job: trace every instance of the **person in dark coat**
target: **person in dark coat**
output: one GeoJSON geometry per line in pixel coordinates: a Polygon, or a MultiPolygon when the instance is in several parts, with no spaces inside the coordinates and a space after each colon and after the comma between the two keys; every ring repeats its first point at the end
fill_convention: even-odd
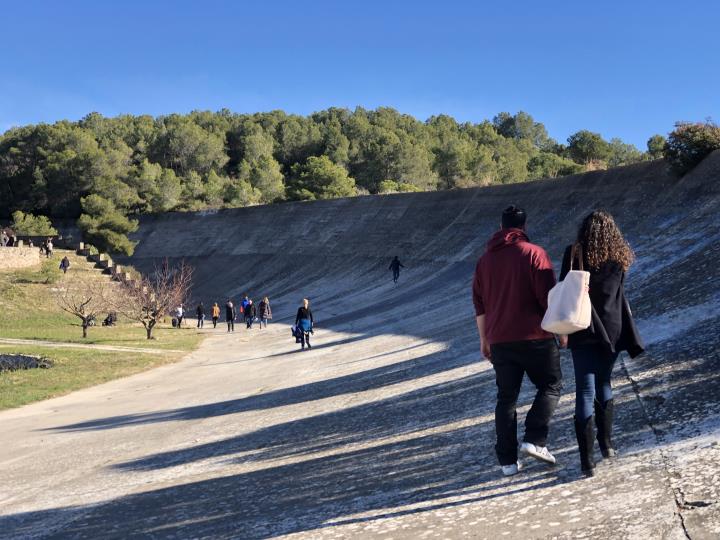
{"type": "Polygon", "coordinates": [[[248,329],[252,328],[253,323],[257,314],[257,309],[255,305],[251,299],[248,299],[248,303],[246,305],[244,309],[244,313],[246,324],[246,328],[248,329]]]}
{"type": "Polygon", "coordinates": [[[70,261],[67,256],[64,256],[60,263],[60,268],[63,272],[65,274],[69,268],[70,266],[70,261]]]}
{"type": "MultiPolygon", "coordinates": [[[[597,431],[597,439],[603,458],[610,458],[615,456],[612,440],[612,430],[614,407],[611,379],[612,370],[620,352],[625,350],[632,358],[642,353],[645,348],[634,323],[624,289],[625,274],[634,260],[634,255],[611,215],[602,211],[594,211],[584,219],[578,232],[576,243],[581,249],[581,258],[573,263],[572,268],[577,269],[581,262],[583,268],[590,273],[589,293],[592,307],[590,327],[569,335],[568,346],[572,352],[576,383],[575,427],[581,461],[581,469],[584,475],[593,477],[595,464],[593,456],[594,438],[593,416],[597,431]]],[[[572,245],[565,250],[560,277],[561,281],[571,269],[572,245]]]]}
{"type": "Polygon", "coordinates": [[[299,330],[301,339],[301,348],[304,349],[307,344],[308,349],[312,348],[309,339],[311,333],[314,333],[313,330],[314,321],[312,312],[309,306],[309,300],[305,298],[301,307],[299,307],[296,315],[295,326],[299,330]]]}
{"type": "Polygon", "coordinates": [[[393,274],[393,279],[394,283],[397,283],[400,273],[400,267],[405,268],[399,260],[398,256],[396,255],[391,262],[390,266],[387,269],[392,270],[393,274]]]}
{"type": "Polygon", "coordinates": [[[266,328],[268,320],[272,319],[272,313],[268,297],[266,295],[262,300],[258,306],[258,310],[257,314],[259,319],[260,328],[262,329],[264,323],[266,328]]]}
{"type": "Polygon", "coordinates": [[[197,328],[203,328],[204,325],[205,313],[204,305],[201,301],[196,308],[197,324],[197,328]]]}
{"type": "Polygon", "coordinates": [[[234,331],[234,321],[236,317],[236,308],[230,298],[225,305],[226,311],[226,320],[228,328],[228,332],[234,331]]]}

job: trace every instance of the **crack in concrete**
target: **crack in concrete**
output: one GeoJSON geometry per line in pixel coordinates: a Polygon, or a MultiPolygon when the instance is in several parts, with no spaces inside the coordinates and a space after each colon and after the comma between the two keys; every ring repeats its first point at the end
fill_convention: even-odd
{"type": "Polygon", "coordinates": [[[629,381],[646,422],[655,437],[658,444],[659,453],[661,457],[666,474],[665,479],[669,489],[673,495],[675,504],[677,509],[676,515],[684,535],[688,540],[692,539],[686,527],[685,518],[683,514],[683,510],[688,509],[684,494],[681,487],[674,487],[671,480],[672,474],[670,468],[668,456],[662,446],[662,431],[655,426],[641,394],[640,385],[631,375],[625,362],[625,358],[621,356],[620,364],[625,377],[629,381]]]}

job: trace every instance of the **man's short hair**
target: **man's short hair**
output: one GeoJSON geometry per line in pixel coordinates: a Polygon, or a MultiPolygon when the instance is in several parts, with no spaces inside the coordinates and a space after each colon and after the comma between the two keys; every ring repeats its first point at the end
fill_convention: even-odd
{"type": "Polygon", "coordinates": [[[502,216],[502,228],[524,228],[526,221],[526,214],[523,209],[515,205],[511,205],[504,209],[502,216]]]}

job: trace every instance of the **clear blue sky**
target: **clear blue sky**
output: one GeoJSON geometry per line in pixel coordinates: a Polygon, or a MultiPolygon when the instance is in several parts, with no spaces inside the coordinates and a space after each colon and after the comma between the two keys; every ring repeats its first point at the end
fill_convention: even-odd
{"type": "Polygon", "coordinates": [[[720,2],[712,1],[464,1],[282,1],[73,1],[0,0],[0,133],[12,125],[80,118],[93,110],[108,116],[126,113],[155,115],[199,109],[251,112],[279,109],[304,115],[327,107],[389,106],[422,119],[444,112],[462,121],[481,121],[499,112],[524,110],[546,125],[551,135],[561,141],[580,128],[597,131],[607,138],[618,137],[644,148],[649,135],[668,132],[676,120],[720,119],[720,2]]]}

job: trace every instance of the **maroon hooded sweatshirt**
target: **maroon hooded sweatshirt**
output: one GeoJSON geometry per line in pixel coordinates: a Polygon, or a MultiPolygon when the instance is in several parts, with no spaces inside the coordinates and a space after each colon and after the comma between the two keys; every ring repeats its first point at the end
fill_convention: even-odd
{"type": "Polygon", "coordinates": [[[485,315],[485,325],[487,341],[491,344],[551,338],[552,334],[542,330],[540,324],[547,308],[548,291],[555,285],[556,281],[552,264],[544,249],[530,242],[524,230],[513,228],[499,230],[488,242],[486,252],[478,259],[473,284],[473,299],[476,315],[485,315]]]}

